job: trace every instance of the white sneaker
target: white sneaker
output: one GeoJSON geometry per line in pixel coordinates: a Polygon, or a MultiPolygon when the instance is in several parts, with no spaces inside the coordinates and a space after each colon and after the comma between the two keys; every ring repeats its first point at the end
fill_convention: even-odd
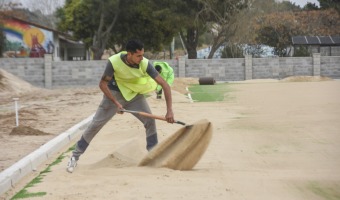
{"type": "Polygon", "coordinates": [[[67,168],[67,170],[70,174],[71,173],[75,170],[74,169],[77,165],[77,161],[75,157],[73,156],[72,156],[68,163],[67,168]]]}

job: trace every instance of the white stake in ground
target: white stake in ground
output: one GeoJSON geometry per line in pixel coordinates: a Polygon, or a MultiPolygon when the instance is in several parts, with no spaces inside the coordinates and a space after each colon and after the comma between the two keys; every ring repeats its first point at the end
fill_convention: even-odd
{"type": "Polygon", "coordinates": [[[19,98],[13,98],[15,106],[16,121],[16,127],[20,126],[19,125],[19,121],[18,110],[18,102],[19,98]]]}

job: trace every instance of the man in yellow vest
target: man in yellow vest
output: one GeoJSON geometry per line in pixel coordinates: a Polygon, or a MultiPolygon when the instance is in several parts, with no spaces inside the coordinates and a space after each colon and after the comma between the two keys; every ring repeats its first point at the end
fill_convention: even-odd
{"type": "MultiPolygon", "coordinates": [[[[155,91],[157,84],[161,85],[164,91],[167,110],[165,117],[168,123],[174,123],[174,116],[172,108],[172,103],[171,90],[168,84],[159,74],[149,61],[143,57],[144,53],[144,47],[143,43],[137,40],[130,40],[126,46],[126,52],[121,52],[110,57],[103,75],[100,81],[99,86],[104,94],[101,102],[91,123],[82,135],[76,144],[73,152],[67,167],[67,171],[72,173],[77,164],[78,159],[85,151],[94,137],[109,120],[117,113],[123,113],[120,111],[124,109],[131,110],[135,110],[143,112],[151,113],[150,108],[143,94],[153,91],[155,91]]],[[[146,131],[146,146],[147,150],[150,150],[158,143],[155,119],[149,118],[135,114],[133,115],[143,123],[146,131]]]]}

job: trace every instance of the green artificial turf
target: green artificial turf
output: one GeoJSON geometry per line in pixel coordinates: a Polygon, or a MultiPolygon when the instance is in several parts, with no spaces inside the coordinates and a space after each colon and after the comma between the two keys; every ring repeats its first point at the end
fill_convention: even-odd
{"type": "Polygon", "coordinates": [[[228,91],[229,93],[231,89],[229,87],[227,83],[219,83],[221,84],[209,85],[192,85],[188,87],[192,100],[198,102],[207,102],[222,101],[227,100],[228,96],[228,91]]]}
{"type": "Polygon", "coordinates": [[[47,194],[46,192],[42,192],[30,193],[27,189],[31,187],[33,187],[37,184],[41,182],[46,174],[47,173],[51,171],[51,167],[58,164],[59,163],[65,158],[65,153],[67,153],[71,151],[75,148],[75,145],[70,148],[64,153],[62,154],[44,170],[40,172],[38,176],[36,177],[30,182],[21,190],[12,197],[11,200],[19,199],[23,199],[27,198],[43,196],[47,194]]]}

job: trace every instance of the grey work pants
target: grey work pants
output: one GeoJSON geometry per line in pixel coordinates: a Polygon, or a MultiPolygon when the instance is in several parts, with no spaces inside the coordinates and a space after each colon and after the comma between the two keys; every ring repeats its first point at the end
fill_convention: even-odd
{"type": "MultiPolygon", "coordinates": [[[[73,156],[78,160],[80,156],[84,153],[86,149],[92,140],[96,135],[102,128],[118,111],[116,105],[103,94],[103,98],[96,112],[92,121],[82,135],[80,139],[76,144],[75,150],[73,152],[73,156]]],[[[124,109],[140,111],[144,112],[151,113],[149,106],[143,94],[139,94],[130,101],[126,101],[120,92],[112,90],[111,91],[112,94],[123,107],[124,109]]],[[[157,138],[157,134],[155,120],[151,118],[144,117],[137,114],[132,114],[143,123],[146,130],[146,141],[147,145],[146,146],[147,150],[149,150],[155,146],[158,142],[157,138]]]]}

